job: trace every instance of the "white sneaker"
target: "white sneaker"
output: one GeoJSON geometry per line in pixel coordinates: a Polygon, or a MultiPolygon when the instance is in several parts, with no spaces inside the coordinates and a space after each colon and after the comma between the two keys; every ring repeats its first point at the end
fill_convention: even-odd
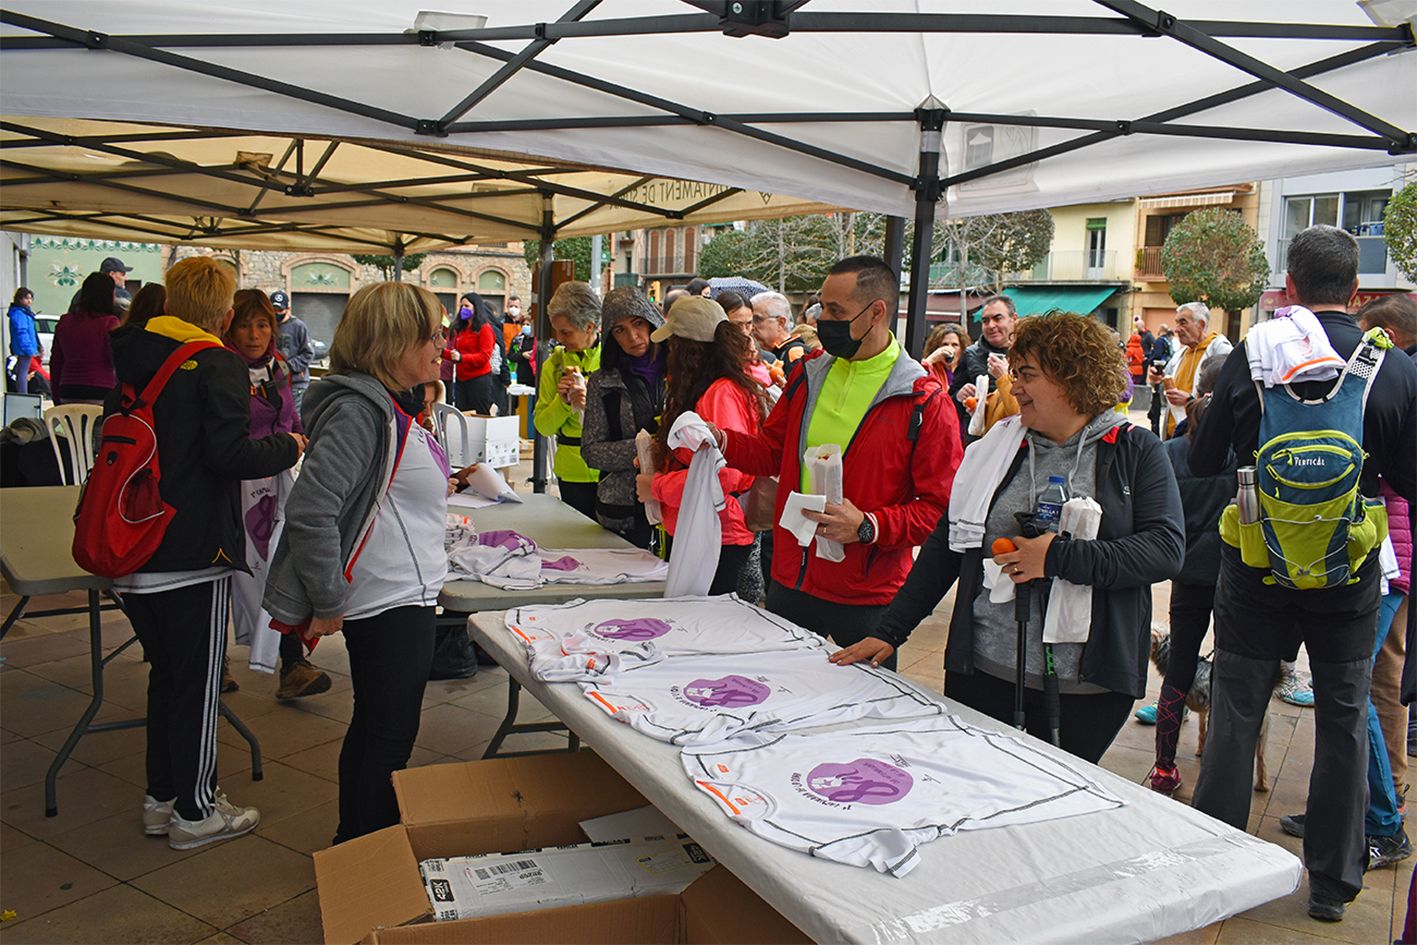
{"type": "Polygon", "coordinates": [[[164,802],[160,802],[150,795],[145,794],[143,802],[143,819],[144,833],[149,836],[168,835],[170,823],[173,817],[174,801],[170,800],[164,802]]]}
{"type": "Polygon", "coordinates": [[[218,790],[212,814],[202,821],[188,821],[174,811],[168,832],[170,848],[181,850],[191,849],[211,843],[241,836],[253,830],[260,822],[260,812],[254,807],[241,808],[231,804],[223,793],[218,790]]]}

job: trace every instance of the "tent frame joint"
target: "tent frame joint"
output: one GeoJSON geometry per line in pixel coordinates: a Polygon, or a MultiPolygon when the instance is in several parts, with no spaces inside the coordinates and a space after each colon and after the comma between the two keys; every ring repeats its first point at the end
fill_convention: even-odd
{"type": "Polygon", "coordinates": [[[444,123],[435,119],[419,119],[416,123],[414,129],[415,134],[422,136],[435,137],[443,138],[448,137],[448,132],[444,123]]]}
{"type": "Polygon", "coordinates": [[[1393,155],[1410,154],[1417,153],[1417,133],[1408,133],[1404,139],[1393,140],[1387,153],[1393,155]]]}

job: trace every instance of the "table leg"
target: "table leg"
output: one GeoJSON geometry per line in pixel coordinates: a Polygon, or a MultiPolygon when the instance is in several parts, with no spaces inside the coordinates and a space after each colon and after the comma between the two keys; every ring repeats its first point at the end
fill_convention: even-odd
{"type": "Polygon", "coordinates": [[[4,637],[23,613],[26,606],[31,599],[31,596],[21,596],[18,602],[0,626],[0,640],[4,637]]]}
{"type": "Polygon", "coordinates": [[[89,614],[92,700],[60,749],[47,772],[45,783],[46,817],[57,817],[57,778],[59,771],[80,739],[89,729],[89,724],[100,708],[103,700],[103,659],[98,590],[88,590],[89,614]]]}
{"type": "Polygon", "coordinates": [[[252,762],[252,781],[263,781],[262,755],[259,741],[239,717],[223,701],[219,701],[219,712],[243,738],[247,742],[251,752],[252,762]]]}
{"type": "Polygon", "coordinates": [[[542,732],[565,733],[568,737],[568,752],[580,751],[580,740],[578,735],[570,731],[563,722],[517,723],[521,685],[514,679],[508,678],[508,710],[482,757],[484,760],[496,757],[514,757],[550,753],[558,751],[544,749],[508,752],[501,752],[500,748],[508,735],[538,733],[542,732]]]}

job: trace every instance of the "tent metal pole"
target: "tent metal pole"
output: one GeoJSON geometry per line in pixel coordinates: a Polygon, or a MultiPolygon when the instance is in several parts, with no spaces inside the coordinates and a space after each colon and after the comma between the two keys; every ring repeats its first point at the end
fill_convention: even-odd
{"type": "Polygon", "coordinates": [[[898,280],[902,273],[905,225],[906,221],[904,217],[896,216],[888,216],[886,221],[883,256],[884,260],[896,273],[898,280]]]}
{"type": "MultiPolygon", "coordinates": [[[[543,210],[541,231],[536,323],[534,332],[537,342],[538,378],[548,352],[547,342],[550,337],[550,329],[547,308],[552,295],[551,276],[555,253],[556,226],[554,221],[553,196],[546,192],[543,196],[543,210]]],[[[536,494],[547,492],[549,459],[547,438],[534,431],[533,461],[533,489],[536,494]]]]}
{"type": "Polygon", "coordinates": [[[916,206],[911,265],[911,278],[908,300],[906,332],[906,349],[912,357],[919,358],[922,354],[926,332],[926,305],[928,297],[933,228],[937,202],[942,194],[939,175],[943,126],[948,112],[933,96],[917,113],[921,125],[920,171],[916,187],[916,206]]]}

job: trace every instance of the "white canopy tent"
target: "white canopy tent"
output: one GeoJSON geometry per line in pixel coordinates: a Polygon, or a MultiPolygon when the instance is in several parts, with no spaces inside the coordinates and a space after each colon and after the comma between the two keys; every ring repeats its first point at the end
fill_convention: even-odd
{"type": "MultiPolygon", "coordinates": [[[[43,131],[40,119],[97,119],[361,143],[381,152],[434,147],[467,168],[473,156],[625,170],[655,178],[703,181],[745,191],[795,194],[811,204],[873,210],[921,219],[1103,200],[1149,192],[1386,163],[1417,150],[1417,62],[1412,23],[1417,0],[1176,0],[1165,13],[1131,0],[756,0],[730,3],[675,0],[489,0],[455,13],[419,17],[420,0],[244,0],[239,4],[174,0],[8,0],[0,17],[0,109],[10,127],[43,131]]],[[[313,226],[338,214],[349,224],[397,231],[380,219],[390,205],[314,210],[330,188],[322,175],[298,176],[294,187],[259,217],[313,226]]],[[[928,227],[917,226],[907,345],[922,341],[928,227]]],[[[495,222],[468,215],[493,205],[470,193],[453,203],[465,227],[408,227],[418,240],[490,231],[495,222]]],[[[540,233],[569,232],[567,219],[590,226],[589,201],[565,213],[541,205],[540,233]]],[[[6,187],[0,204],[20,207],[36,183],[6,187]]],[[[343,144],[327,164],[305,158],[318,171],[344,160],[343,144]]],[[[149,155],[164,143],[139,139],[133,147],[149,155]]],[[[165,192],[177,192],[185,182],[159,179],[165,192]]],[[[6,155],[7,176],[24,161],[6,155]]]]}

